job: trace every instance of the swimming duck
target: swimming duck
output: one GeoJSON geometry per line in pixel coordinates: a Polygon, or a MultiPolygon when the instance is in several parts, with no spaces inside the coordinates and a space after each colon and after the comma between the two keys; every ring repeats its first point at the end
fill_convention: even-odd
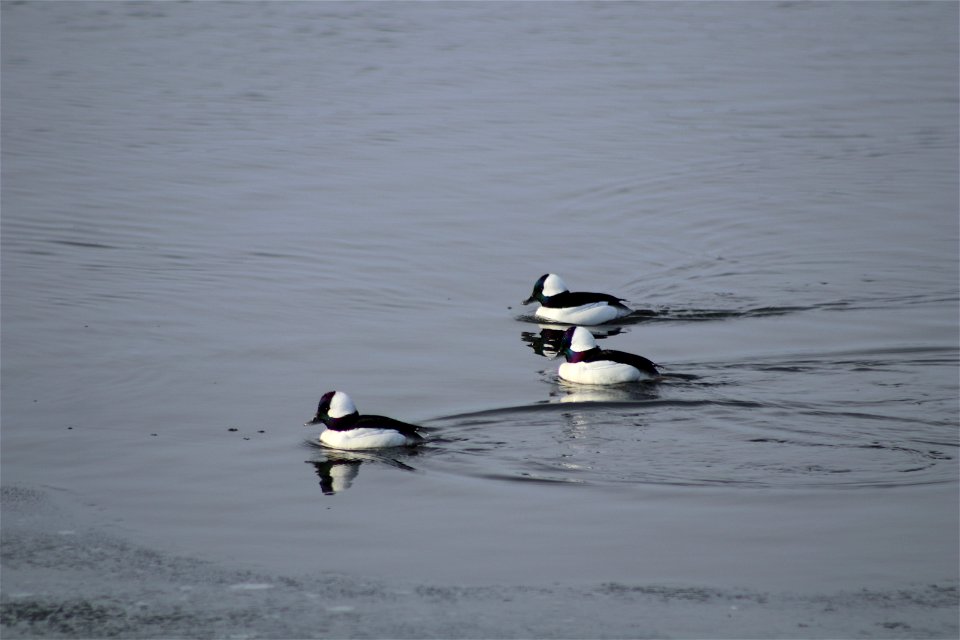
{"type": "Polygon", "coordinates": [[[555,274],[545,274],[538,279],[534,286],[533,293],[523,304],[529,304],[534,301],[539,301],[541,305],[534,314],[538,318],[567,324],[588,325],[601,324],[630,314],[632,311],[622,303],[622,299],[608,294],[587,292],[571,292],[561,278],[555,274]]]}
{"type": "Polygon", "coordinates": [[[327,428],[320,433],[319,440],[322,444],[334,448],[347,450],[370,449],[412,445],[422,442],[423,438],[418,432],[421,427],[396,420],[388,417],[373,415],[360,415],[352,400],[346,393],[339,391],[329,391],[322,396],[315,417],[304,426],[321,423],[327,428]]]}
{"type": "Polygon", "coordinates": [[[600,349],[590,331],[582,327],[572,327],[567,329],[561,342],[561,352],[567,360],[559,366],[559,378],[576,383],[602,385],[629,382],[659,377],[660,373],[654,363],[641,356],[620,351],[600,349]]]}

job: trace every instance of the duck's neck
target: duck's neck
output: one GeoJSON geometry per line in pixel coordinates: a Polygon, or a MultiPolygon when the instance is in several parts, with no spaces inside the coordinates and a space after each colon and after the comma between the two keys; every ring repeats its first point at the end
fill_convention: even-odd
{"type": "Polygon", "coordinates": [[[582,351],[573,351],[572,349],[568,348],[565,353],[566,361],[570,363],[585,362],[592,361],[595,357],[601,351],[599,347],[595,347],[588,350],[582,351]]]}
{"type": "Polygon", "coordinates": [[[328,415],[323,421],[326,427],[332,430],[339,431],[348,430],[356,423],[359,418],[359,414],[356,412],[335,418],[328,415]]]}

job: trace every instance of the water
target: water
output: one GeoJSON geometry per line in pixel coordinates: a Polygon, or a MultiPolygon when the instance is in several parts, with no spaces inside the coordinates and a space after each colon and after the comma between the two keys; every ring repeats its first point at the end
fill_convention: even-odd
{"type": "Polygon", "coordinates": [[[444,585],[690,585],[727,594],[739,588],[818,597],[836,590],[954,588],[958,577],[958,125],[957,6],[950,3],[175,4],[3,3],[2,380],[2,479],[5,487],[41,487],[75,506],[80,521],[151,549],[284,576],[335,572],[364,579],[444,585]],[[598,333],[602,346],[643,354],[672,374],[662,384],[591,390],[557,382],[546,330],[519,303],[547,271],[559,273],[574,289],[615,292],[643,313],[598,333]],[[303,424],[329,389],[347,390],[363,412],[385,414],[431,427],[434,441],[417,451],[341,456],[310,447],[303,424]]]}

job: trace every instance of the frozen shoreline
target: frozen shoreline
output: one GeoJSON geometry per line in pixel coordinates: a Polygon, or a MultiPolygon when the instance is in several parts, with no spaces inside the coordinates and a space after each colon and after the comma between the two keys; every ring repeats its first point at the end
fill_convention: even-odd
{"type": "Polygon", "coordinates": [[[913,638],[949,638],[958,636],[958,592],[956,583],[904,584],[895,589],[804,594],[752,591],[747,588],[715,589],[686,585],[604,583],[593,585],[496,585],[477,587],[386,582],[339,575],[284,576],[256,573],[206,561],[163,554],[94,527],[78,525],[85,515],[70,513],[43,489],[15,486],[2,488],[2,629],[4,638],[193,637],[248,638],[368,637],[531,638],[619,637],[624,638],[826,638],[830,637],[913,638]]]}

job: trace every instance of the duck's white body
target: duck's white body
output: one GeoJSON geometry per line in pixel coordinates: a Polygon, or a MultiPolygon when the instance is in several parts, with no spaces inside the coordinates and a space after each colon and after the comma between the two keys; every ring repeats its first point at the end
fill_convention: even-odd
{"type": "Polygon", "coordinates": [[[420,441],[409,437],[393,429],[387,428],[356,428],[346,431],[336,431],[332,429],[326,429],[319,434],[319,441],[326,446],[346,450],[353,450],[372,449],[405,446],[415,444],[420,441]]]}
{"type": "Polygon", "coordinates": [[[564,308],[553,308],[540,306],[535,313],[535,317],[559,323],[578,325],[594,325],[606,323],[629,314],[630,310],[613,306],[606,302],[595,302],[579,306],[564,308]]]}
{"type": "Polygon", "coordinates": [[[559,368],[559,377],[568,381],[582,384],[605,385],[632,382],[651,378],[631,365],[610,361],[596,361],[590,362],[562,363],[559,368]]]}

